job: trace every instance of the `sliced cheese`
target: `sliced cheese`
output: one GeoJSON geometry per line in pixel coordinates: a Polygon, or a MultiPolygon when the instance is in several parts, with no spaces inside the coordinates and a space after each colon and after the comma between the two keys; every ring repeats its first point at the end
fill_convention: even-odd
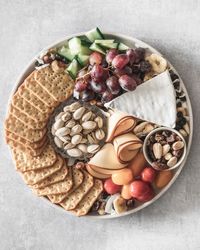
{"type": "Polygon", "coordinates": [[[140,119],[144,120],[160,125],[170,127],[175,127],[176,119],[176,100],[175,91],[168,70],[151,79],[138,86],[135,91],[127,92],[107,103],[105,105],[106,108],[110,108],[114,110],[119,110],[140,119]]]}

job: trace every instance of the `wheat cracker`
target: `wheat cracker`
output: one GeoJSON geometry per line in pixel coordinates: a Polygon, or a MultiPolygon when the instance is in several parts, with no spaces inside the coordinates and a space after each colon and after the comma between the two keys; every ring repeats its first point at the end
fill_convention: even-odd
{"type": "Polygon", "coordinates": [[[84,175],[84,179],[81,185],[73,192],[69,195],[68,195],[66,199],[59,203],[64,209],[68,211],[74,209],[87,193],[92,187],[94,183],[93,178],[90,174],[85,171],[83,171],[84,175]]]}
{"type": "Polygon", "coordinates": [[[83,181],[83,173],[75,167],[72,167],[73,186],[71,190],[68,192],[63,194],[53,195],[48,195],[48,197],[52,203],[59,203],[64,200],[67,196],[79,187],[83,181]]]}
{"type": "Polygon", "coordinates": [[[72,94],[74,86],[74,83],[70,76],[66,73],[65,72],[57,73],[52,70],[50,66],[41,69],[37,71],[35,71],[34,76],[35,80],[53,97],[56,101],[61,102],[70,97],[72,94]]]}
{"type": "Polygon", "coordinates": [[[78,204],[74,210],[71,211],[76,214],[78,216],[82,216],[87,214],[92,206],[99,196],[103,190],[103,185],[101,180],[96,179],[95,178],[94,185],[90,190],[78,204]]]}

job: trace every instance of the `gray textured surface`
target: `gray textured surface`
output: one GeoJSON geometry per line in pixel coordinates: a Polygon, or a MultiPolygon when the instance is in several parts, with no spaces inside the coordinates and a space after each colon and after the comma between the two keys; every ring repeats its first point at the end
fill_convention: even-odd
{"type": "MultiPolygon", "coordinates": [[[[194,138],[191,152],[184,170],[174,185],[164,196],[151,206],[134,215],[119,219],[103,221],[91,221],[84,218],[78,219],[67,215],[54,209],[32,194],[15,171],[7,148],[3,143],[3,138],[1,138],[0,153],[0,249],[14,249],[18,250],[27,249],[36,250],[89,249],[101,250],[156,249],[189,249],[193,250],[200,249],[200,193],[199,189],[200,163],[199,129],[200,123],[199,113],[200,101],[200,86],[199,82],[200,70],[200,34],[199,30],[200,18],[200,1],[196,0],[189,1],[185,0],[137,0],[108,0],[104,1],[96,0],[87,0],[83,1],[73,0],[64,1],[24,0],[0,0],[0,117],[3,121],[9,94],[18,75],[35,53],[44,47],[67,34],[87,30],[97,25],[103,30],[123,33],[134,36],[147,42],[161,51],[175,66],[185,82],[192,102],[194,114],[194,138]]],[[[2,134],[2,122],[0,129],[2,134]]]]}

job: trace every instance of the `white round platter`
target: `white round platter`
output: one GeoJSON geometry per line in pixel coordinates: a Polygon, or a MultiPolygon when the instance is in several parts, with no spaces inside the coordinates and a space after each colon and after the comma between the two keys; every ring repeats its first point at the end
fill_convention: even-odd
{"type": "MultiPolygon", "coordinates": [[[[188,107],[190,132],[188,140],[187,151],[185,158],[181,165],[176,169],[174,175],[172,179],[153,199],[148,202],[142,204],[122,214],[92,215],[85,215],[89,219],[109,219],[129,215],[135,213],[140,210],[148,206],[153,203],[165,193],[172,185],[178,177],[182,170],[186,162],[190,149],[192,141],[193,129],[193,117],[191,103],[187,91],[183,82],[181,78],[178,73],[168,60],[168,63],[173,70],[179,77],[181,86],[186,96],[187,108],[188,107]]],[[[16,91],[23,81],[34,69],[36,59],[42,51],[48,50],[49,48],[56,47],[63,45],[65,41],[75,36],[81,36],[85,34],[85,32],[74,34],[65,37],[52,44],[45,48],[34,58],[30,61],[22,72],[19,77],[15,83],[9,99],[9,103],[10,103],[12,96],[16,91]]],[[[138,47],[142,47],[148,49],[150,52],[160,54],[162,54],[146,43],[132,37],[116,33],[108,32],[103,32],[106,38],[112,38],[122,42],[127,45],[131,48],[138,47]]],[[[67,212],[59,206],[51,203],[47,198],[42,198],[50,205],[69,215],[72,215],[72,213],[67,212]]]]}

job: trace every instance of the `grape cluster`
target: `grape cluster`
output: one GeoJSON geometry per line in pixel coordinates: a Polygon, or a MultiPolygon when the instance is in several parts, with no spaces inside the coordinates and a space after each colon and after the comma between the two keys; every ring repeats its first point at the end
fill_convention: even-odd
{"type": "Polygon", "coordinates": [[[108,50],[105,56],[98,52],[94,52],[90,55],[89,60],[89,65],[85,68],[79,71],[75,86],[74,96],[78,96],[83,101],[90,101],[95,99],[104,103],[111,101],[114,98],[127,91],[131,91],[135,90],[138,85],[142,83],[145,73],[151,72],[151,66],[149,62],[145,61],[145,48],[137,48],[135,49],[129,49],[122,53],[116,49],[112,49],[108,50]]]}

